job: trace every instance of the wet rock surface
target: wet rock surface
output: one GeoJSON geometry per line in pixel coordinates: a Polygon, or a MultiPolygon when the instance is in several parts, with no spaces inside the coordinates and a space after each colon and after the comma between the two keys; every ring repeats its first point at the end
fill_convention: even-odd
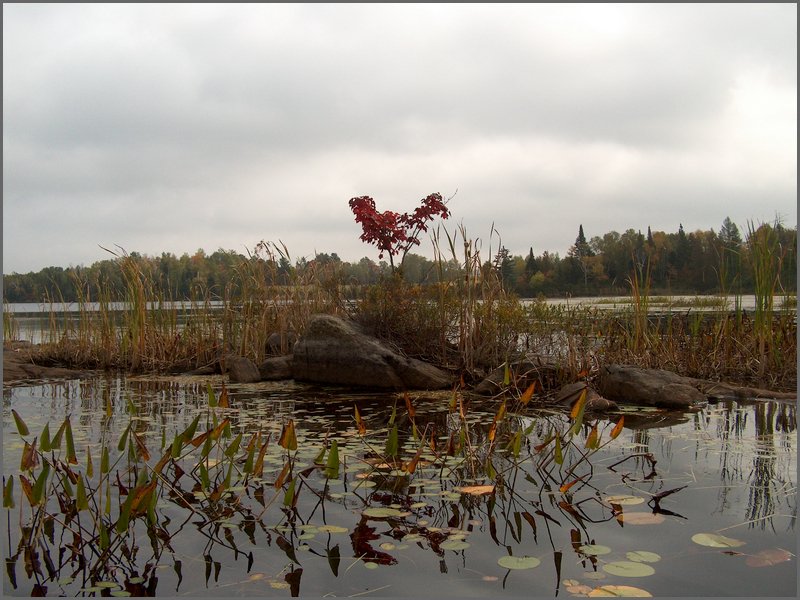
{"type": "Polygon", "coordinates": [[[450,374],[430,364],[399,354],[375,338],[365,334],[354,324],[337,317],[328,315],[315,315],[310,320],[304,334],[294,346],[292,372],[294,379],[301,381],[395,390],[428,390],[443,389],[453,384],[450,374]]]}

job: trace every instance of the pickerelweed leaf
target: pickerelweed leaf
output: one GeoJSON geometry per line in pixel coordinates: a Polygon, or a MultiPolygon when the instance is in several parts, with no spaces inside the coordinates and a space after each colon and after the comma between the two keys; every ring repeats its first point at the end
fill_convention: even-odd
{"type": "Polygon", "coordinates": [[[641,562],[627,561],[617,561],[604,564],[602,570],[610,574],[625,577],[644,577],[649,576],[655,573],[655,569],[649,565],[641,562]]]}
{"type": "Polygon", "coordinates": [[[20,436],[26,436],[30,434],[29,428],[21,417],[16,410],[12,409],[12,414],[15,421],[18,432],[20,436]]]}

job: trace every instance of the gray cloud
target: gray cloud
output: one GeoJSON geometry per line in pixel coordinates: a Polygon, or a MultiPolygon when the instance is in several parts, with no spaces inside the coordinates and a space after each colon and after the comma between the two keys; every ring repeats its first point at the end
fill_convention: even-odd
{"type": "Polygon", "coordinates": [[[796,6],[790,5],[26,5],[4,5],[4,272],[38,269],[48,265],[88,263],[106,257],[96,246],[117,243],[146,254],[251,247],[260,239],[283,239],[298,256],[331,250],[350,260],[378,253],[361,243],[346,201],[354,195],[372,194],[382,209],[409,210],[430,191],[453,194],[452,212],[475,236],[488,237],[493,222],[512,252],[566,251],[580,224],[599,235],[611,229],[718,228],[725,215],[744,226],[746,218],[769,220],[777,213],[796,224],[796,6]]]}

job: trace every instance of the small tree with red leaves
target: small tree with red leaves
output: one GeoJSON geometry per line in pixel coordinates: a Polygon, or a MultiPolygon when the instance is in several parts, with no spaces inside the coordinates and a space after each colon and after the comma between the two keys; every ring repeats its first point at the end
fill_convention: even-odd
{"type": "Polygon", "coordinates": [[[420,244],[418,237],[421,233],[427,231],[427,224],[437,216],[447,220],[450,214],[440,193],[434,193],[421,200],[421,205],[411,213],[400,214],[392,211],[378,212],[373,199],[368,196],[355,197],[348,202],[357,222],[361,224],[363,232],[359,239],[377,246],[380,251],[379,258],[383,259],[384,253],[388,253],[392,271],[395,271],[394,256],[401,255],[400,266],[409,250],[414,246],[420,244]]]}

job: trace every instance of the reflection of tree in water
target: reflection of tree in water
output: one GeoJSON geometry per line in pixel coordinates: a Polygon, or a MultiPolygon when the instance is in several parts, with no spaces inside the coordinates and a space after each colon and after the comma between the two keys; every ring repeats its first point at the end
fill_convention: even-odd
{"type": "MultiPolygon", "coordinates": [[[[753,459],[753,467],[749,479],[750,486],[747,509],[747,519],[752,522],[750,526],[764,529],[768,526],[774,530],[773,517],[784,503],[790,508],[792,516],[796,516],[796,506],[790,506],[789,497],[795,484],[791,480],[791,465],[779,463],[775,445],[775,431],[793,431],[796,426],[794,407],[768,402],[755,404],[755,424],[756,442],[753,459]]],[[[792,529],[795,519],[790,519],[792,529]]],[[[785,438],[784,444],[789,443],[785,438]]]]}

